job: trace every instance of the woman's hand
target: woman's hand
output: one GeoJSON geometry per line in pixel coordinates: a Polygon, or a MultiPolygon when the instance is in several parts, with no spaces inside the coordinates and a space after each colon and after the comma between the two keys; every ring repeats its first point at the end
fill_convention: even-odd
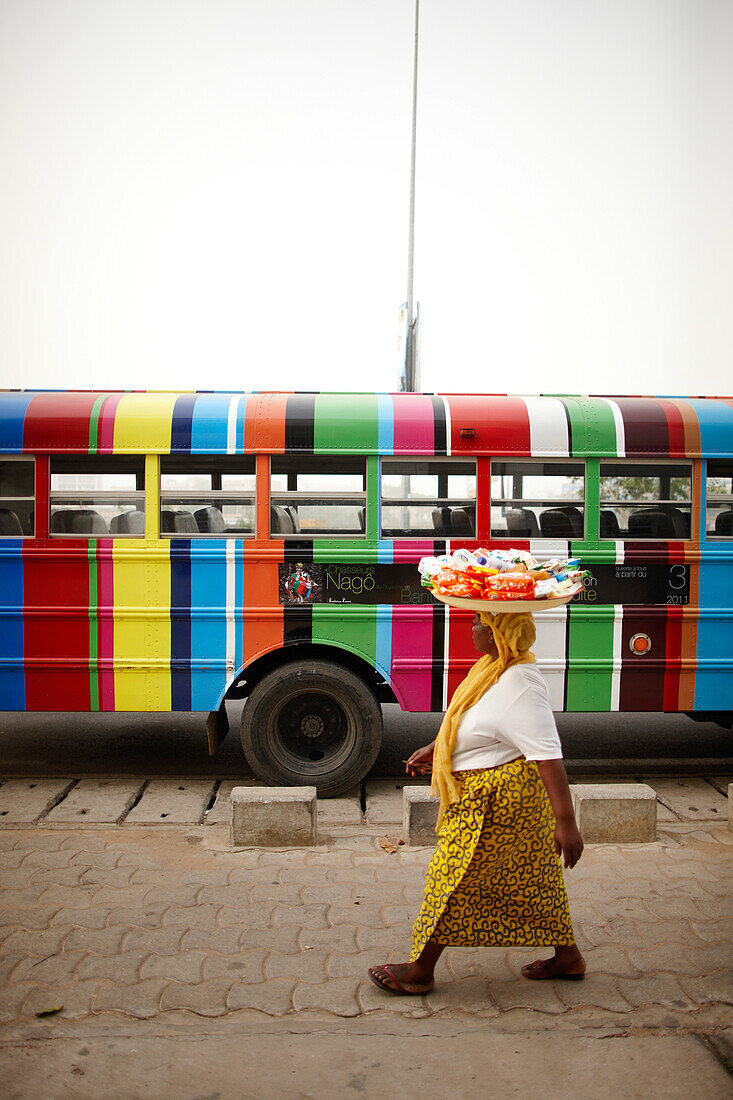
{"type": "Polygon", "coordinates": [[[556,854],[564,857],[564,866],[569,869],[573,868],[580,858],[584,847],[582,837],[575,822],[557,822],[554,833],[554,842],[556,854]]]}
{"type": "Polygon", "coordinates": [[[435,741],[416,750],[405,762],[406,766],[406,774],[411,776],[424,775],[429,771],[432,765],[435,741]]]}

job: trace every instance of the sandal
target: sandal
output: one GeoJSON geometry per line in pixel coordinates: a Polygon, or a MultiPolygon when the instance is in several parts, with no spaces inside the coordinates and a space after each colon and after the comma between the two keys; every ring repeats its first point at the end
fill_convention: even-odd
{"type": "Polygon", "coordinates": [[[430,992],[434,986],[433,982],[428,988],[421,990],[408,990],[404,988],[395,976],[389,964],[385,964],[381,968],[395,984],[396,988],[389,986],[377,975],[376,968],[368,968],[368,976],[377,987],[391,994],[411,996],[421,996],[430,992]]]}
{"type": "Polygon", "coordinates": [[[553,960],[537,960],[522,967],[521,972],[522,976],[529,980],[544,980],[553,979],[557,980],[580,981],[584,980],[585,975],[585,971],[576,973],[560,972],[556,972],[549,968],[549,964],[553,960]]]}

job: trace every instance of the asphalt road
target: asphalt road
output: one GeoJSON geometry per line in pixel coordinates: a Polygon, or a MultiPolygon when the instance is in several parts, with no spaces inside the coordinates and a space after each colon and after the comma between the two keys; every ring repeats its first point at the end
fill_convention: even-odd
{"type": "MultiPolygon", "coordinates": [[[[228,704],[231,732],[215,756],[208,756],[203,714],[144,714],[0,713],[0,773],[5,776],[42,776],[98,774],[209,776],[240,778],[249,774],[239,739],[240,702],[228,704]]],[[[733,769],[733,733],[710,723],[695,723],[683,715],[630,713],[593,715],[585,714],[557,715],[557,721],[568,769],[572,775],[611,772],[658,774],[730,773],[733,769]]],[[[440,715],[403,714],[395,705],[384,707],[385,726],[383,747],[372,774],[386,776],[403,773],[402,760],[417,747],[432,740],[438,728],[440,715]]]]}

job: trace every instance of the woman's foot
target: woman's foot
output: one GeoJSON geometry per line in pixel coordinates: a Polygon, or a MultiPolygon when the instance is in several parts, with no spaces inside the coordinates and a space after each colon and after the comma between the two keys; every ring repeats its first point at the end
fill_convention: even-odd
{"type": "Polygon", "coordinates": [[[402,995],[421,995],[430,992],[434,986],[432,974],[428,975],[414,963],[388,964],[368,969],[368,975],[375,985],[387,992],[402,995]]]}
{"type": "Polygon", "coordinates": [[[586,969],[586,963],[576,946],[572,945],[567,947],[557,948],[555,954],[552,958],[544,960],[537,960],[522,967],[521,975],[530,980],[537,980],[560,979],[576,981],[583,980],[586,969]]]}

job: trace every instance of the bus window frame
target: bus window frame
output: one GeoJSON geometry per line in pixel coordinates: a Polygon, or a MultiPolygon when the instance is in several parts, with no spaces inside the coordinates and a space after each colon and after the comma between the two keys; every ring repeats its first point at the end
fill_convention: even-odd
{"type": "MultiPolygon", "coordinates": [[[[701,491],[701,510],[703,514],[703,522],[702,527],[705,543],[728,544],[733,540],[733,531],[730,535],[719,534],[714,531],[708,533],[707,526],[708,505],[709,499],[707,485],[710,476],[709,471],[711,463],[713,466],[723,463],[727,463],[731,469],[731,475],[733,479],[733,459],[706,459],[703,479],[701,474],[701,484],[704,479],[704,492],[701,491]]],[[[733,509],[733,484],[728,499],[723,502],[733,509]]],[[[713,474],[712,476],[721,476],[713,474]]]]}
{"type": "Polygon", "coordinates": [[[695,541],[696,502],[695,498],[696,486],[695,472],[697,464],[693,458],[687,456],[680,458],[647,459],[642,456],[617,458],[605,456],[598,461],[598,541],[604,543],[614,542],[655,543],[662,542],[691,543],[695,541]],[[655,501],[615,501],[615,507],[619,505],[653,509],[657,505],[671,506],[675,507],[682,504],[689,508],[690,532],[686,538],[679,537],[631,536],[628,531],[617,536],[602,536],[600,532],[600,514],[605,506],[614,506],[613,502],[602,497],[601,492],[603,475],[601,471],[604,464],[644,466],[680,466],[685,465],[689,467],[690,497],[688,501],[659,500],[655,501]]]}
{"type": "MultiPolygon", "coordinates": [[[[559,541],[586,542],[589,537],[588,506],[588,456],[551,456],[547,457],[533,456],[520,457],[514,456],[491,455],[488,478],[489,500],[489,536],[490,540],[509,543],[520,541],[536,541],[553,542],[559,541]],[[561,508],[563,504],[578,507],[583,513],[583,531],[581,536],[550,536],[542,535],[520,536],[515,534],[499,535],[493,533],[491,529],[491,512],[495,503],[491,487],[493,472],[493,465],[497,462],[509,464],[565,465],[572,464],[582,467],[583,485],[582,497],[577,500],[567,500],[559,499],[555,501],[533,497],[517,498],[498,498],[496,506],[517,501],[522,504],[561,508]]],[[[539,527],[539,515],[537,521],[539,527]]],[[[496,474],[500,477],[505,475],[496,474]]]]}
{"type": "Polygon", "coordinates": [[[0,462],[24,462],[32,464],[32,476],[33,492],[31,496],[0,497],[0,508],[6,507],[4,501],[31,501],[33,505],[33,532],[10,535],[0,535],[0,539],[36,539],[38,535],[38,513],[37,468],[36,455],[18,454],[0,454],[0,462]]]}
{"type": "Polygon", "coordinates": [[[479,457],[475,455],[400,455],[380,455],[378,474],[378,539],[389,542],[442,541],[448,540],[455,543],[461,540],[472,542],[478,541],[479,491],[479,457]],[[464,507],[464,498],[441,498],[413,500],[406,498],[384,498],[382,494],[382,478],[385,471],[384,466],[385,462],[447,464],[473,464],[475,497],[467,502],[475,507],[474,520],[474,531],[472,535],[451,536],[450,534],[440,534],[436,531],[426,534],[408,532],[403,535],[385,534],[382,522],[383,505],[409,507],[412,503],[433,507],[447,506],[464,507]]]}
{"type": "MultiPolygon", "coordinates": [[[[271,541],[318,541],[326,539],[334,541],[367,541],[367,534],[369,507],[369,477],[368,456],[364,454],[353,454],[346,452],[336,454],[310,455],[301,455],[291,452],[279,454],[271,454],[267,456],[268,493],[267,503],[268,507],[267,539],[271,541]],[[272,462],[285,459],[297,460],[299,458],[309,459],[350,458],[360,460],[364,463],[362,473],[364,489],[360,492],[320,491],[272,490],[272,462]],[[354,504],[364,508],[364,529],[357,532],[342,532],[318,531],[306,528],[291,532],[272,532],[272,506],[280,506],[281,501],[304,504],[332,500],[345,504],[354,504]]],[[[295,477],[300,472],[308,474],[307,470],[299,471],[295,470],[295,477]]],[[[279,472],[274,476],[283,476],[279,472]]],[[[334,476],[345,476],[338,473],[334,476]]]]}
{"type": "Polygon", "coordinates": [[[48,456],[47,477],[47,494],[46,509],[48,538],[55,540],[62,540],[141,539],[142,535],[132,532],[98,532],[61,532],[52,530],[54,502],[77,501],[85,497],[93,498],[102,502],[117,500],[121,497],[134,499],[135,511],[142,511],[146,523],[147,519],[148,488],[146,474],[146,456],[142,453],[118,455],[79,454],[75,455],[52,453],[48,456]],[[53,490],[53,474],[70,472],[54,470],[54,462],[67,462],[71,464],[85,460],[92,466],[95,462],[112,467],[116,462],[123,463],[128,460],[141,462],[141,470],[134,470],[136,490],[53,490]]]}
{"type": "MultiPolygon", "coordinates": [[[[240,539],[254,542],[257,538],[257,456],[252,454],[224,455],[216,453],[186,455],[161,455],[158,468],[158,537],[163,540],[180,539],[240,539]],[[184,532],[164,531],[162,525],[163,508],[172,508],[177,503],[184,503],[188,500],[199,503],[203,507],[216,507],[217,502],[226,503],[230,501],[249,503],[252,508],[253,527],[249,531],[236,530],[184,532]],[[176,470],[163,470],[164,461],[173,459],[182,466],[189,466],[188,474],[204,473],[211,476],[212,488],[196,490],[163,489],[163,477],[167,474],[175,474],[176,470]],[[253,488],[249,490],[234,490],[221,487],[222,475],[239,472],[253,479],[253,488]],[[222,459],[227,460],[229,466],[233,467],[246,458],[252,462],[252,470],[238,471],[223,467],[216,471],[215,464],[222,459]],[[197,464],[201,466],[201,470],[193,469],[197,464]]],[[[194,518],[194,513],[188,513],[194,518]]]]}

